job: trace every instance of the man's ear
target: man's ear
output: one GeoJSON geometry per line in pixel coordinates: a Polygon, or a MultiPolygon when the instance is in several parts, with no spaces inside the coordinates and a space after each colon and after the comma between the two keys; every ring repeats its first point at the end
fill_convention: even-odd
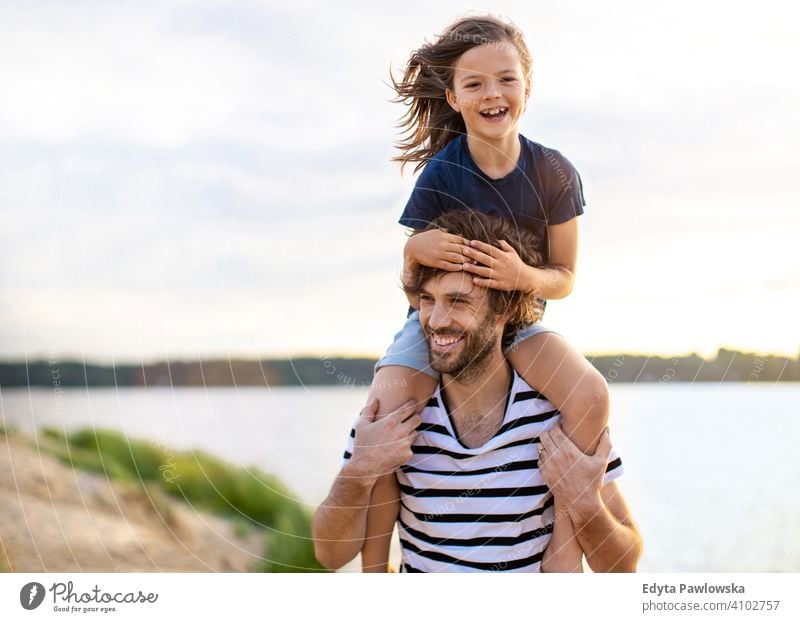
{"type": "Polygon", "coordinates": [[[454,93],[450,88],[446,88],[445,93],[447,102],[451,107],[455,111],[460,113],[460,108],[454,93]]]}
{"type": "Polygon", "coordinates": [[[506,308],[502,310],[493,311],[497,325],[503,327],[503,331],[506,324],[508,324],[511,319],[511,314],[506,306],[506,308]]]}

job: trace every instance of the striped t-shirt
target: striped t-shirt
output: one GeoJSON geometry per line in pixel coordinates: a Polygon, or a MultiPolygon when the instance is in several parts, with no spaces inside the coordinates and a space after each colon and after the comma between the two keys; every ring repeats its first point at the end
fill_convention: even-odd
{"type": "MultiPolygon", "coordinates": [[[[399,526],[403,572],[468,572],[491,571],[537,572],[551,537],[554,519],[553,496],[541,478],[538,468],[539,435],[559,422],[562,416],[551,404],[513,371],[503,422],[496,434],[479,448],[467,448],[461,443],[439,386],[421,414],[422,423],[412,449],[414,457],[397,472],[401,495],[399,526]]],[[[621,460],[612,449],[604,481],[605,485],[623,473],[621,460]]],[[[356,432],[352,428],[344,461],[345,465],[351,456],[356,432]]]]}

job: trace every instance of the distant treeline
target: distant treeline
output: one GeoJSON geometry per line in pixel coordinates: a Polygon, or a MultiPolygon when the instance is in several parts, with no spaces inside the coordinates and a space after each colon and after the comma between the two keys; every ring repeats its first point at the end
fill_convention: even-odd
{"type": "MultiPolygon", "coordinates": [[[[186,386],[291,386],[314,385],[366,387],[371,382],[375,360],[366,358],[306,357],[291,359],[240,360],[215,360],[191,362],[163,362],[146,365],[126,365],[104,366],[71,361],[0,362],[0,388],[36,386],[41,387],[186,386]]],[[[722,349],[712,359],[705,359],[697,355],[670,358],[624,354],[587,357],[610,383],[659,382],[757,382],[800,381],[800,359],[745,353],[722,349]]]]}

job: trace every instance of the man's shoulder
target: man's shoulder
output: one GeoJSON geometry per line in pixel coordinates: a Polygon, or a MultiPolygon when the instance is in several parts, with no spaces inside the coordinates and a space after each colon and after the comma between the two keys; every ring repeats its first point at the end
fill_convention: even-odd
{"type": "MultiPolygon", "coordinates": [[[[535,388],[530,385],[526,381],[517,371],[512,369],[513,376],[510,391],[510,397],[515,398],[513,397],[523,396],[529,399],[546,399],[546,397],[535,388]]],[[[523,400],[517,399],[518,402],[523,400]]]]}
{"type": "Polygon", "coordinates": [[[539,413],[557,411],[556,407],[550,402],[545,395],[535,388],[528,384],[522,376],[515,370],[513,370],[513,378],[508,398],[509,400],[509,410],[512,410],[521,416],[535,412],[539,413]]]}

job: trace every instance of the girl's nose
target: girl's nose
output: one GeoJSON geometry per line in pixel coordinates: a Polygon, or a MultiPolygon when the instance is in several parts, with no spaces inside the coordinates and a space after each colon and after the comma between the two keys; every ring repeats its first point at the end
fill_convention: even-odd
{"type": "Polygon", "coordinates": [[[486,89],[483,96],[487,99],[493,99],[499,96],[500,92],[499,84],[494,80],[488,80],[487,83],[486,89]]]}

